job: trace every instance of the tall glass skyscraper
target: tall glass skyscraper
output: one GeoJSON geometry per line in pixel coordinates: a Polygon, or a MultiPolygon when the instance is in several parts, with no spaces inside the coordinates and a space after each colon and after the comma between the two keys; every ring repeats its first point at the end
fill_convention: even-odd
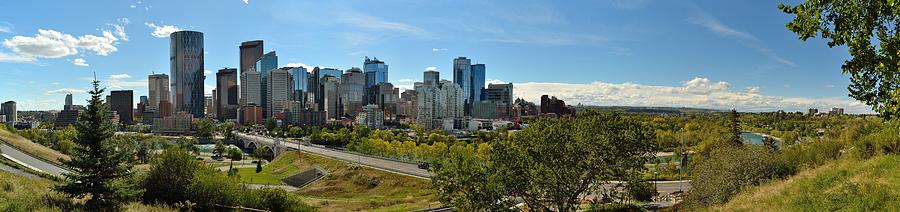
{"type": "Polygon", "coordinates": [[[469,102],[471,103],[484,100],[485,99],[483,94],[485,87],[485,64],[476,64],[471,66],[471,88],[468,92],[470,93],[469,102]]]}
{"type": "Polygon", "coordinates": [[[270,113],[267,111],[269,102],[267,98],[268,93],[267,88],[268,88],[267,83],[268,72],[278,67],[278,58],[275,51],[270,51],[259,58],[256,64],[257,71],[261,72],[260,73],[261,79],[261,94],[257,94],[261,96],[261,104],[263,113],[267,119],[270,113]]]}
{"type": "Polygon", "coordinates": [[[365,74],[366,81],[365,82],[365,87],[366,93],[364,101],[368,104],[372,104],[375,103],[374,92],[373,87],[381,83],[388,83],[388,65],[381,61],[376,58],[370,59],[366,56],[363,69],[365,74]]]}
{"type": "Polygon", "coordinates": [[[221,121],[225,121],[231,119],[237,119],[237,109],[239,108],[238,97],[238,78],[237,69],[233,68],[221,68],[216,74],[216,89],[217,93],[214,99],[214,105],[216,113],[216,117],[221,121]]]}
{"type": "Polygon", "coordinates": [[[179,31],[170,34],[170,56],[171,72],[170,77],[172,98],[170,99],[172,103],[174,111],[184,111],[190,113],[196,118],[201,118],[205,117],[204,74],[204,52],[203,33],[194,31],[179,31]]]}
{"type": "Polygon", "coordinates": [[[338,69],[332,68],[322,68],[321,70],[320,68],[319,76],[318,76],[320,80],[326,76],[326,75],[330,75],[335,77],[335,78],[339,80],[341,78],[343,71],[338,69]]]}
{"type": "MultiPolygon", "coordinates": [[[[468,105],[473,102],[471,98],[470,92],[472,88],[471,83],[472,71],[471,60],[465,57],[459,57],[453,60],[453,82],[459,86],[462,91],[461,97],[464,101],[464,107],[468,105]]],[[[469,110],[465,109],[465,114],[469,114],[469,110]]]]}
{"type": "Polygon", "coordinates": [[[291,75],[291,80],[293,92],[291,95],[291,101],[298,101],[302,104],[305,104],[307,88],[308,86],[308,73],[306,68],[300,67],[285,67],[291,75]]]}

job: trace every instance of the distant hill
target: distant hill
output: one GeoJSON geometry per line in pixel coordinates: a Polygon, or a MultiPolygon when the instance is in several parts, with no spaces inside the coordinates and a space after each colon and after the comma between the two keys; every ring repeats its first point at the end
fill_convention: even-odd
{"type": "Polygon", "coordinates": [[[593,109],[603,111],[630,113],[653,114],[679,115],[684,114],[709,113],[713,113],[726,112],[725,110],[707,109],[699,108],[677,107],[650,107],[628,106],[579,106],[575,107],[579,110],[586,109],[593,109]]]}

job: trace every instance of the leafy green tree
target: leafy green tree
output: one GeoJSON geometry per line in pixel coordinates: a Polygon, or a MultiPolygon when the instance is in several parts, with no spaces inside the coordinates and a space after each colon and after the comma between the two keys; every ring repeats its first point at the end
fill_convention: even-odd
{"type": "Polygon", "coordinates": [[[496,173],[503,173],[499,179],[508,194],[518,194],[532,209],[541,210],[574,211],[580,203],[580,196],[590,190],[593,186],[612,179],[625,179],[638,172],[645,169],[643,165],[653,159],[652,153],[656,150],[653,130],[641,122],[615,113],[600,113],[592,111],[586,111],[575,118],[540,119],[530,124],[529,128],[514,134],[508,139],[502,139],[492,145],[490,160],[496,168],[496,173]]]}
{"type": "Polygon", "coordinates": [[[215,131],[215,126],[210,119],[201,119],[195,122],[196,125],[197,137],[203,139],[211,139],[213,136],[216,130],[215,131]]]}
{"type": "Polygon", "coordinates": [[[271,131],[277,127],[277,123],[275,119],[273,118],[267,118],[265,121],[265,126],[267,130],[271,131]]]}
{"type": "Polygon", "coordinates": [[[849,96],[861,101],[872,107],[877,112],[887,119],[893,119],[900,115],[900,4],[894,0],[863,0],[853,1],[831,0],[809,0],[796,5],[781,4],[777,7],[785,13],[794,15],[794,19],[786,25],[787,29],[797,34],[800,40],[806,41],[810,38],[820,37],[826,40],[829,47],[842,46],[847,46],[851,57],[841,67],[843,73],[850,75],[849,96]]]}
{"type": "Polygon", "coordinates": [[[186,200],[190,198],[190,191],[186,188],[189,188],[192,182],[194,174],[201,166],[186,150],[172,147],[167,149],[155,159],[144,181],[143,186],[146,190],[143,195],[143,199],[145,203],[153,203],[158,202],[172,204],[186,200]]]}
{"type": "Polygon", "coordinates": [[[227,150],[225,146],[222,141],[216,141],[215,145],[214,152],[215,155],[220,157],[225,154],[227,150]]]}
{"type": "Polygon", "coordinates": [[[115,210],[130,199],[138,195],[140,191],[132,185],[123,182],[132,175],[133,159],[131,153],[118,148],[119,142],[112,139],[116,130],[116,124],[111,121],[110,110],[104,102],[102,97],[105,89],[100,88],[99,81],[95,80],[93,84],[93,90],[89,92],[91,98],[85,111],[81,113],[76,126],[78,132],[70,159],[61,162],[73,172],[64,175],[65,181],[53,189],[65,194],[69,197],[80,198],[88,198],[84,205],[90,210],[115,210]]]}
{"type": "Polygon", "coordinates": [[[512,206],[512,202],[504,199],[505,195],[502,185],[498,180],[499,175],[504,174],[496,171],[490,162],[475,158],[474,151],[468,149],[463,145],[454,145],[446,156],[442,159],[432,162],[434,174],[432,178],[432,184],[438,191],[440,201],[447,205],[452,205],[461,211],[500,211],[508,209],[512,206]]]}
{"type": "Polygon", "coordinates": [[[225,122],[219,126],[221,133],[224,137],[226,141],[232,142],[235,140],[235,136],[233,132],[235,129],[235,123],[233,122],[225,122]]]}
{"type": "Polygon", "coordinates": [[[232,161],[239,161],[243,159],[243,155],[241,151],[238,149],[234,148],[230,148],[228,151],[229,157],[232,161]]]}

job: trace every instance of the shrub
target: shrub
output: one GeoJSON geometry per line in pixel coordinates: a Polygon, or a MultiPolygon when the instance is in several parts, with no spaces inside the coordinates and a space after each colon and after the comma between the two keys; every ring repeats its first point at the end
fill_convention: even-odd
{"type": "Polygon", "coordinates": [[[753,145],[748,145],[737,147],[729,147],[713,150],[708,157],[698,160],[695,164],[691,178],[693,187],[688,199],[691,203],[703,206],[724,203],[747,186],[757,185],[769,179],[788,175],[785,171],[787,165],[779,159],[775,153],[761,146],[753,145]]]}
{"type": "Polygon", "coordinates": [[[625,186],[632,198],[639,201],[652,201],[652,197],[656,196],[658,193],[656,189],[655,185],[654,185],[648,181],[644,180],[633,180],[625,186]]]}

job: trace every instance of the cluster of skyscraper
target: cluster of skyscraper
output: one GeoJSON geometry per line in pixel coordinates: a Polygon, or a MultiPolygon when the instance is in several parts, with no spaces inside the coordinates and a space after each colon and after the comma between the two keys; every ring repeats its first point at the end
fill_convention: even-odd
{"type": "MultiPolygon", "coordinates": [[[[216,87],[211,96],[204,94],[204,50],[203,33],[194,31],[180,31],[170,34],[170,74],[149,74],[148,81],[149,95],[140,97],[136,113],[133,108],[133,92],[129,90],[112,90],[107,100],[115,118],[123,124],[132,124],[137,116],[146,124],[168,131],[190,126],[190,120],[194,118],[213,118],[223,121],[231,121],[252,125],[263,124],[266,119],[273,119],[283,123],[297,125],[358,124],[381,129],[386,118],[393,120],[401,119],[416,120],[423,126],[430,128],[461,129],[469,128],[473,117],[492,119],[509,118],[509,111],[512,104],[512,84],[490,85],[485,89],[485,64],[471,64],[471,60],[464,57],[456,58],[453,62],[453,81],[441,80],[437,71],[425,71],[423,82],[417,82],[414,90],[408,90],[401,95],[400,90],[389,83],[389,67],[384,61],[366,57],[361,68],[353,67],[344,71],[332,68],[316,67],[309,70],[305,67],[279,67],[276,51],[265,52],[263,40],[245,41],[239,46],[240,56],[240,68],[223,67],[215,73],[216,87]]],[[[71,105],[71,95],[67,95],[65,108],[60,114],[63,125],[74,124],[81,106],[71,105]]]]}
{"type": "Polygon", "coordinates": [[[453,60],[453,81],[441,80],[439,72],[434,70],[425,71],[423,75],[423,82],[415,82],[415,92],[405,92],[401,99],[410,105],[404,107],[409,115],[413,115],[418,125],[432,129],[458,130],[463,129],[478,129],[478,123],[473,119],[510,119],[510,111],[512,104],[512,84],[492,84],[485,88],[485,64],[471,64],[471,60],[465,57],[460,57],[453,60]]]}

